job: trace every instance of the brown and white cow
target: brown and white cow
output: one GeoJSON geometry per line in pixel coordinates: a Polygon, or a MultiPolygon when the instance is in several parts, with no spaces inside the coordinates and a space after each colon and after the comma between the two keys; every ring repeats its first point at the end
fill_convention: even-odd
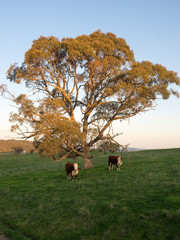
{"type": "Polygon", "coordinates": [[[77,176],[79,172],[79,165],[78,163],[74,163],[68,162],[67,164],[66,162],[65,168],[67,176],[67,180],[69,178],[69,174],[71,176],[72,180],[77,180],[77,176]]]}
{"type": "Polygon", "coordinates": [[[109,156],[108,161],[108,166],[110,171],[112,169],[113,171],[113,165],[116,165],[118,171],[119,169],[120,171],[121,164],[122,166],[123,161],[121,156],[111,156],[113,155],[109,156]]]}

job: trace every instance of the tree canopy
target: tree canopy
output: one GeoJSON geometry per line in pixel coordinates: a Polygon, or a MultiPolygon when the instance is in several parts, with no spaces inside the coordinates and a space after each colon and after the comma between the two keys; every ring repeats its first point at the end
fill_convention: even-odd
{"type": "Polygon", "coordinates": [[[159,64],[154,64],[148,61],[137,62],[132,51],[123,38],[119,38],[111,33],[103,33],[99,30],[89,35],[82,35],[75,38],[63,38],[61,41],[53,36],[49,37],[42,36],[38,39],[33,41],[32,47],[26,52],[24,61],[20,67],[15,64],[11,65],[7,73],[7,79],[17,83],[25,82],[27,88],[29,88],[33,94],[33,100],[26,95],[22,94],[12,100],[20,107],[18,113],[11,114],[11,121],[16,123],[12,128],[19,131],[26,137],[34,137],[40,152],[57,160],[74,153],[78,154],[84,158],[84,167],[87,168],[92,166],[89,156],[89,149],[100,140],[106,139],[107,132],[110,128],[113,121],[127,119],[143,111],[147,111],[151,109],[156,99],[160,97],[167,100],[171,94],[178,96],[178,92],[170,88],[170,84],[180,85],[180,80],[176,73],[172,71],[168,71],[165,67],[159,64]],[[29,125],[31,130],[27,129],[27,125],[29,125]],[[25,123],[26,128],[22,128],[25,123]]]}

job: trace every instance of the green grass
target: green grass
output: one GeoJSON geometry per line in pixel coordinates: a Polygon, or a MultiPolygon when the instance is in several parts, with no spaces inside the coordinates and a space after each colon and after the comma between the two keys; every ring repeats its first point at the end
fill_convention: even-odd
{"type": "MultiPolygon", "coordinates": [[[[0,227],[1,231],[12,240],[76,240],[114,240],[118,239],[123,240],[180,240],[180,149],[167,150],[145,151],[129,153],[124,153],[123,158],[124,161],[120,171],[108,171],[107,164],[108,155],[95,152],[93,160],[94,168],[86,170],[81,170],[78,176],[78,182],[67,181],[64,167],[66,161],[56,162],[46,159],[41,159],[37,154],[29,155],[5,155],[0,156],[0,227]]],[[[81,159],[77,160],[82,167],[81,159]]]]}

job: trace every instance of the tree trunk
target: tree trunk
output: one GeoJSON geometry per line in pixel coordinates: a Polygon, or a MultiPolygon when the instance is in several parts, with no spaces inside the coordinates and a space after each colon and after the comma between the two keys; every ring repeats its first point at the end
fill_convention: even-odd
{"type": "Polygon", "coordinates": [[[84,157],[83,158],[83,167],[84,169],[93,168],[94,167],[90,157],[89,154],[89,147],[88,147],[85,145],[83,149],[83,153],[84,157]]]}
{"type": "Polygon", "coordinates": [[[84,117],[83,127],[83,131],[84,139],[82,143],[83,159],[83,167],[84,169],[93,168],[93,165],[91,159],[90,161],[89,150],[89,146],[87,145],[87,141],[88,125],[88,120],[89,114],[86,114],[84,117]]]}
{"type": "Polygon", "coordinates": [[[92,161],[91,162],[90,158],[85,158],[84,156],[83,163],[83,167],[84,169],[93,168],[94,167],[92,161]]]}

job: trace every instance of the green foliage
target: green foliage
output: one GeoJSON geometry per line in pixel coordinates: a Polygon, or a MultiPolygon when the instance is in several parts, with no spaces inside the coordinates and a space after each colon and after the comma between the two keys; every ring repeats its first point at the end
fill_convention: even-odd
{"type": "Polygon", "coordinates": [[[19,146],[20,147],[14,147],[13,149],[16,153],[21,154],[19,153],[23,153],[24,149],[23,148],[19,146]]]}
{"type": "Polygon", "coordinates": [[[34,143],[39,152],[42,157],[47,157],[52,158],[55,160],[60,157],[62,158],[65,154],[66,158],[69,155],[66,153],[78,152],[79,145],[80,147],[81,145],[81,139],[82,135],[80,131],[80,127],[79,124],[74,121],[70,120],[67,118],[61,116],[57,116],[57,115],[53,113],[49,113],[45,112],[45,113],[41,115],[40,121],[38,121],[36,125],[36,129],[38,133],[36,136],[36,140],[34,143]]]}
{"type": "MultiPolygon", "coordinates": [[[[4,156],[0,156],[0,228],[11,240],[20,239],[37,239],[42,240],[46,239],[57,240],[82,239],[96,240],[103,239],[142,240],[146,239],[161,240],[169,239],[178,240],[180,233],[180,188],[179,161],[180,149],[174,149],[170,150],[161,150],[124,153],[124,160],[121,171],[109,171],[107,164],[107,155],[95,151],[93,161],[95,167],[92,169],[80,170],[77,181],[67,181],[65,171],[65,163],[70,160],[64,160],[57,162],[39,158],[37,154],[4,156]]],[[[76,159],[80,164],[82,167],[82,160],[76,159]]]]}
{"type": "Polygon", "coordinates": [[[103,141],[102,142],[98,147],[98,150],[108,153],[109,152],[116,152],[120,151],[120,145],[111,141],[110,139],[109,141],[107,140],[103,141]]]}

